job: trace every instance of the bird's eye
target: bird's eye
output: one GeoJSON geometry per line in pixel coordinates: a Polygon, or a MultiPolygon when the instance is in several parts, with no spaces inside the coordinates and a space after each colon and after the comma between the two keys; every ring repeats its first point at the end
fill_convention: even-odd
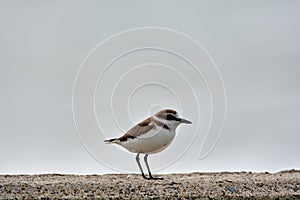
{"type": "Polygon", "coordinates": [[[179,119],[175,116],[171,114],[167,114],[167,118],[165,119],[170,120],[178,121],[181,119],[179,119]]]}

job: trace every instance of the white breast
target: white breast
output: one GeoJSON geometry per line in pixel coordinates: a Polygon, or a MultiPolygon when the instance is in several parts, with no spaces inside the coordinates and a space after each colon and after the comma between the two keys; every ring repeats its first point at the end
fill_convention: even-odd
{"type": "Polygon", "coordinates": [[[133,139],[129,139],[126,141],[119,144],[129,151],[135,153],[139,153],[150,154],[157,153],[165,149],[171,143],[175,136],[175,130],[173,131],[167,129],[161,128],[157,128],[153,129],[149,132],[133,139]]]}

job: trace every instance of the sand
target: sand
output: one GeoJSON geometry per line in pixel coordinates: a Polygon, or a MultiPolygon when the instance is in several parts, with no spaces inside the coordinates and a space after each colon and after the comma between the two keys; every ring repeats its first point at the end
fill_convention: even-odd
{"type": "Polygon", "coordinates": [[[93,199],[97,198],[102,199],[159,199],[163,198],[168,199],[176,199],[180,198],[185,199],[300,199],[300,170],[290,170],[276,173],[226,172],[216,173],[203,173],[173,174],[161,175],[165,180],[145,180],[138,174],[117,174],[95,175],[76,175],[54,174],[24,175],[0,175],[0,199],[22,198],[58,199],[69,199],[80,198],[93,199]]]}

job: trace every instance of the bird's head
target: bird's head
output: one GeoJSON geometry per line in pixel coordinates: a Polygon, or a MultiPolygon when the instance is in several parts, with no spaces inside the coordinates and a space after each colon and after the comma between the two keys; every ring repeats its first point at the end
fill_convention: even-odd
{"type": "Polygon", "coordinates": [[[153,117],[154,119],[159,121],[167,125],[170,129],[175,130],[179,125],[183,123],[188,124],[192,124],[192,122],[190,121],[179,117],[178,113],[174,110],[170,109],[165,109],[156,113],[153,117]]]}

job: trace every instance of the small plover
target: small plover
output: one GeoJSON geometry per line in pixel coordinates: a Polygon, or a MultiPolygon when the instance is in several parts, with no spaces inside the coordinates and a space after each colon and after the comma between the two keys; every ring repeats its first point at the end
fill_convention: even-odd
{"type": "Polygon", "coordinates": [[[147,160],[149,154],[157,153],[167,148],[174,138],[176,133],[176,128],[182,123],[190,124],[193,123],[185,119],[179,117],[177,111],[170,109],[166,109],[156,113],[152,116],[137,124],[121,137],[107,140],[103,141],[109,144],[117,144],[125,148],[129,151],[133,153],[137,153],[136,157],[136,161],[144,179],[151,180],[161,179],[163,178],[153,177],[152,175],[147,160]],[[141,154],[145,154],[144,159],[149,175],[149,177],[145,176],[145,175],[141,166],[139,156],[141,154]]]}

